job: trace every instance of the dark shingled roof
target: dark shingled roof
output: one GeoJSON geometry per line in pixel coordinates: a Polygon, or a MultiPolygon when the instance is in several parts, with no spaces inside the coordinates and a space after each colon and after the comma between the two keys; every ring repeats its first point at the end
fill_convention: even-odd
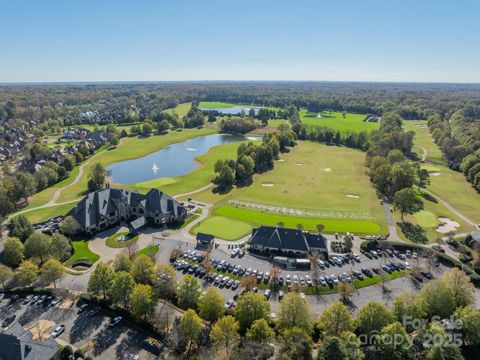
{"type": "Polygon", "coordinates": [[[327,249],[326,239],[322,235],[309,233],[296,229],[285,228],[279,227],[261,226],[252,230],[252,237],[250,241],[250,245],[260,245],[264,247],[288,250],[308,252],[310,248],[321,249],[327,249]]]}
{"type": "Polygon", "coordinates": [[[132,221],[129,225],[134,231],[139,229],[146,225],[147,221],[147,219],[143,216],[132,221]]]}
{"type": "Polygon", "coordinates": [[[11,327],[4,332],[0,334],[0,359],[5,360],[50,360],[58,353],[58,346],[56,342],[53,338],[50,338],[45,341],[34,341],[30,332],[26,330],[18,323],[14,323],[11,327]]]}
{"type": "Polygon", "coordinates": [[[214,236],[213,235],[204,233],[198,232],[196,236],[196,240],[198,241],[207,242],[211,242],[214,238],[214,236]]]}

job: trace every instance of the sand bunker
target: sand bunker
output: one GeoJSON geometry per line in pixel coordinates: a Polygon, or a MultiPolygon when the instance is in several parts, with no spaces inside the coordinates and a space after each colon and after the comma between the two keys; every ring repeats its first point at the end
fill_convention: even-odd
{"type": "Polygon", "coordinates": [[[427,128],[427,125],[424,125],[418,124],[416,125],[415,126],[415,127],[420,128],[427,128]]]}
{"type": "Polygon", "coordinates": [[[331,172],[332,171],[331,168],[325,168],[324,171],[327,172],[331,172]]]}
{"type": "Polygon", "coordinates": [[[305,164],[301,163],[296,163],[296,165],[303,166],[305,164]]]}
{"type": "Polygon", "coordinates": [[[431,176],[439,176],[442,174],[439,172],[432,172],[428,174],[431,176]]]}
{"type": "Polygon", "coordinates": [[[448,218],[440,217],[439,216],[438,220],[443,223],[436,228],[436,231],[443,234],[448,233],[452,231],[455,231],[460,225],[459,223],[448,218]]]}
{"type": "Polygon", "coordinates": [[[357,199],[360,197],[357,195],[349,194],[345,195],[350,198],[357,199]]]}
{"type": "Polygon", "coordinates": [[[34,340],[38,340],[42,341],[45,340],[50,337],[50,334],[51,330],[56,326],[55,322],[41,319],[30,327],[28,329],[32,334],[33,341],[34,340]]]}
{"type": "Polygon", "coordinates": [[[286,160],[282,159],[279,159],[278,162],[284,162],[286,160]]]}
{"type": "Polygon", "coordinates": [[[272,183],[262,183],[262,186],[267,187],[272,187],[275,185],[272,183]]]}

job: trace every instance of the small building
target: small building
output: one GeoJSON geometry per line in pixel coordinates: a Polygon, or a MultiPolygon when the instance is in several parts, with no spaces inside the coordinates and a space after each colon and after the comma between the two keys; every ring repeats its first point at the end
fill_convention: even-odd
{"type": "Polygon", "coordinates": [[[18,323],[14,323],[11,327],[2,333],[0,333],[0,359],[5,360],[54,360],[59,358],[59,349],[58,345],[54,339],[50,337],[44,341],[39,341],[33,340],[32,334],[18,323]]]}
{"type": "Polygon", "coordinates": [[[317,252],[323,253],[327,257],[328,251],[327,239],[320,234],[314,234],[309,232],[296,229],[266,226],[261,226],[252,230],[252,235],[249,241],[251,249],[270,255],[305,257],[310,253],[317,252]]]}
{"type": "Polygon", "coordinates": [[[213,235],[204,233],[198,232],[196,236],[197,245],[198,244],[200,244],[207,247],[212,246],[214,241],[214,237],[213,235]]]}

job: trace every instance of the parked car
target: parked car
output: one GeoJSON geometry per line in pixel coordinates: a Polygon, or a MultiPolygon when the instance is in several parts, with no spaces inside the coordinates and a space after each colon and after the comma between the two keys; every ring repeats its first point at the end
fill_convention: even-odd
{"type": "Polygon", "coordinates": [[[88,313],[89,316],[93,316],[100,312],[101,311],[101,307],[99,306],[95,306],[95,307],[91,309],[88,313]]]}
{"type": "Polygon", "coordinates": [[[16,316],[17,315],[13,314],[4,319],[3,324],[2,322],[2,327],[5,328],[9,326],[9,325],[13,323],[16,318],[16,316]]]}
{"type": "Polygon", "coordinates": [[[284,295],[284,291],[282,290],[280,290],[278,294],[279,296],[279,301],[283,299],[284,295]]]}
{"type": "Polygon", "coordinates": [[[160,341],[150,337],[146,339],[145,339],[143,343],[143,347],[148,351],[158,356],[163,349],[165,345],[164,343],[160,341]]]}
{"type": "Polygon", "coordinates": [[[58,337],[61,333],[63,333],[65,329],[65,325],[62,325],[58,326],[52,331],[51,336],[54,338],[58,337]]]}
{"type": "Polygon", "coordinates": [[[226,305],[224,305],[226,309],[229,309],[233,307],[234,303],[234,301],[233,300],[229,300],[224,304],[226,305]]]}
{"type": "Polygon", "coordinates": [[[78,313],[82,313],[83,312],[88,308],[88,304],[85,303],[83,304],[78,307],[78,313]]]}
{"type": "Polygon", "coordinates": [[[121,316],[117,316],[113,318],[112,318],[110,322],[109,321],[109,326],[112,327],[118,324],[123,318],[121,316]]]}
{"type": "Polygon", "coordinates": [[[269,300],[271,295],[271,291],[270,289],[266,289],[264,295],[265,299],[268,300],[269,300]]]}
{"type": "Polygon", "coordinates": [[[354,253],[352,256],[355,261],[359,263],[361,262],[361,260],[360,256],[354,253]]]}

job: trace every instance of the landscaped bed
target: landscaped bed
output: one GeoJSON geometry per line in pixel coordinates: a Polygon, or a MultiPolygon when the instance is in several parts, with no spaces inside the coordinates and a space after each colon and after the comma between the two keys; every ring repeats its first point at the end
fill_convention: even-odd
{"type": "Polygon", "coordinates": [[[65,266],[70,268],[81,267],[83,268],[91,266],[99,260],[100,256],[97,254],[89,250],[88,245],[88,241],[72,241],[72,245],[74,249],[73,255],[67,260],[64,263],[65,266]]]}
{"type": "Polygon", "coordinates": [[[134,243],[138,240],[139,236],[137,235],[133,235],[127,232],[119,232],[121,233],[117,233],[110,236],[106,239],[106,244],[108,247],[115,248],[119,248],[126,247],[134,243]]]}

